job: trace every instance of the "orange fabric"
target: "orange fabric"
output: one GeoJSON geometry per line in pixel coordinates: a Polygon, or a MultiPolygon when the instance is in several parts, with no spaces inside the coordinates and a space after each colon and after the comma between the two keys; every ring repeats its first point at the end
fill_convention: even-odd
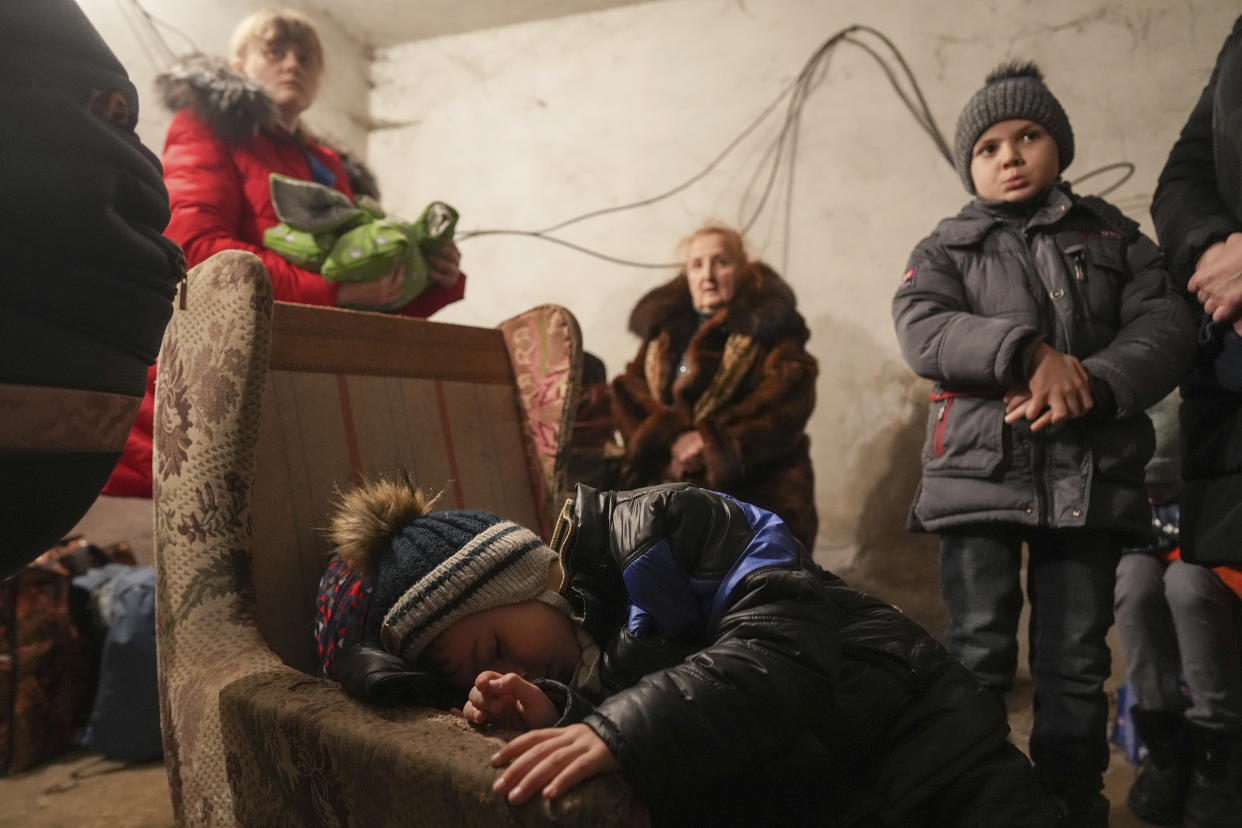
{"type": "MultiPolygon", "coordinates": [[[[1226,565],[1212,567],[1212,570],[1230,590],[1242,598],[1242,568],[1226,565]]],[[[1181,559],[1180,548],[1176,547],[1165,554],[1164,559],[1166,563],[1181,559]]]]}

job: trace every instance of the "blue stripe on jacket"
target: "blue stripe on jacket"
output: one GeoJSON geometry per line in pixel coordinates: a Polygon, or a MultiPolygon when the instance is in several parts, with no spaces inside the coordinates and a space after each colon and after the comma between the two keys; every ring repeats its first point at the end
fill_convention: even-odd
{"type": "Polygon", "coordinates": [[[753,534],[751,540],[724,576],[717,578],[695,578],[674,558],[669,538],[661,538],[626,567],[621,575],[630,604],[627,630],[637,637],[659,637],[672,640],[702,640],[714,629],[729,606],[739,585],[748,575],[765,568],[793,569],[799,567],[799,544],[781,518],[768,511],[721,494],[740,508],[753,534]]]}

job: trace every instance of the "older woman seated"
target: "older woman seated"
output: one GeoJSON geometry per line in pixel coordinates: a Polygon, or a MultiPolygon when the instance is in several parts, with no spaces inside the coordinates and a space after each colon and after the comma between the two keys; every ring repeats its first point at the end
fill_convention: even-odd
{"type": "Polygon", "coordinates": [[[812,549],[817,527],[812,468],[805,426],[814,406],[817,361],[804,349],[809,333],[789,285],[764,263],[749,260],[742,237],[729,227],[708,224],[684,240],[685,261],[683,273],[642,297],[631,313],[629,328],[643,340],[636,357],[613,383],[615,419],[627,445],[622,484],[632,487],[682,480],[724,492],[777,513],[806,547],[812,549]]]}

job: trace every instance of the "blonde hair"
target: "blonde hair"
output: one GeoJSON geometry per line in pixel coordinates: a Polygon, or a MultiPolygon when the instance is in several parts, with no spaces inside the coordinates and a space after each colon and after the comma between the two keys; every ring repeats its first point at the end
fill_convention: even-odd
{"type": "Polygon", "coordinates": [[[289,8],[264,8],[249,15],[237,26],[231,38],[230,54],[233,61],[243,61],[249,49],[256,44],[290,44],[305,51],[319,70],[324,67],[324,58],[322,46],[312,21],[300,12],[289,8]]]}

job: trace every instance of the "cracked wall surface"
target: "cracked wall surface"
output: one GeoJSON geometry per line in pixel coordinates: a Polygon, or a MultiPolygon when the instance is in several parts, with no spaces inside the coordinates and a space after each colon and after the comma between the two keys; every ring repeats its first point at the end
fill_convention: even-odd
{"type": "MultiPolygon", "coordinates": [[[[705,167],[789,85],[809,55],[831,34],[854,22],[873,26],[892,38],[917,74],[935,119],[950,138],[959,108],[995,63],[1018,56],[1038,60],[1075,126],[1077,156],[1067,178],[1122,159],[1136,165],[1135,175],[1108,198],[1151,230],[1147,212],[1155,179],[1238,11],[1235,0],[1046,0],[972,0],[810,3],[803,0],[663,0],[370,50],[368,33],[349,3],[292,0],[318,22],[330,63],[319,102],[306,116],[311,125],[354,151],[370,155],[390,211],[414,217],[431,199],[444,199],[462,211],[459,229],[537,230],[586,212],[655,196],[685,182],[705,167]]],[[[782,271],[797,292],[821,367],[817,409],[810,426],[821,524],[820,558],[850,561],[863,549],[917,543],[903,535],[904,510],[915,481],[926,384],[909,373],[897,350],[889,315],[890,297],[913,245],[968,198],[954,173],[903,106],[871,56],[845,43],[834,52],[803,107],[792,179],[783,167],[749,235],[754,251],[782,271]]],[[[633,355],[638,342],[624,330],[629,309],[642,293],[673,275],[670,268],[629,268],[526,237],[495,234],[462,243],[469,296],[438,315],[444,321],[489,325],[542,301],[566,304],[582,322],[587,344],[615,376],[633,355]]],[[[783,101],[710,174],[656,205],[600,217],[559,231],[563,239],[621,258],[659,264],[676,259],[676,241],[709,217],[740,225],[758,206],[784,109],[783,101]]],[[[126,0],[79,0],[83,8],[129,71],[142,96],[139,136],[158,154],[169,117],[155,101],[151,81],[168,60],[126,0]]],[[[145,7],[206,52],[224,54],[232,28],[260,0],[218,0],[212,4],[143,0],[145,7]]],[[[1109,172],[1078,187],[1087,194],[1118,180],[1109,172]]],[[[165,30],[164,37],[176,52],[191,47],[180,34],[165,30]]]]}
{"type": "MultiPolygon", "coordinates": [[[[920,79],[932,112],[950,138],[959,109],[994,64],[1014,56],[1037,60],[1070,115],[1079,148],[1068,178],[1121,159],[1135,163],[1136,174],[1110,197],[1151,232],[1147,210],[1156,177],[1239,10],[1234,0],[1188,3],[1118,0],[978,3],[973,0],[809,3],[799,0],[669,0],[378,49],[373,67],[372,117],[385,125],[370,134],[370,152],[391,208],[414,216],[431,199],[446,199],[463,213],[459,229],[538,229],[591,210],[635,201],[666,191],[700,171],[790,83],[812,51],[834,32],[856,21],[879,28],[897,44],[920,79]]],[[[872,58],[856,47],[841,46],[804,107],[791,194],[782,173],[749,237],[755,251],[784,273],[797,292],[821,368],[817,409],[810,426],[821,526],[817,552],[823,561],[851,563],[860,551],[919,543],[903,534],[905,512],[916,478],[927,384],[911,375],[897,351],[888,305],[913,244],[968,200],[957,177],[903,107],[872,58]]],[[[582,323],[588,348],[603,357],[611,376],[622,370],[639,343],[624,328],[633,301],[673,272],[623,267],[530,238],[489,235],[461,244],[470,284],[467,300],[442,312],[445,320],[491,325],[521,307],[555,301],[570,307],[582,323]]],[[[735,223],[754,210],[762,188],[754,179],[779,128],[779,115],[768,118],[704,179],[657,205],[592,219],[559,232],[564,239],[619,257],[658,263],[673,260],[676,241],[708,217],[735,223]]],[[[1113,173],[1081,184],[1087,194],[1117,180],[1113,173]]]]}

